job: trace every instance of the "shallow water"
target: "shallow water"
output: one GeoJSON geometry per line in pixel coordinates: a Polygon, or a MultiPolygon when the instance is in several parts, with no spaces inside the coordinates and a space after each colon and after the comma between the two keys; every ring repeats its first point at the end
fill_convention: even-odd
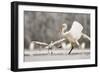
{"type": "Polygon", "coordinates": [[[83,53],[85,54],[77,53],[73,53],[69,55],[65,54],[67,55],[59,54],[61,55],[52,55],[54,54],[50,55],[29,55],[31,56],[25,55],[24,57],[24,61],[27,62],[40,61],[50,61],[63,60],[71,60],[84,59],[89,59],[90,57],[90,53],[83,53]]]}

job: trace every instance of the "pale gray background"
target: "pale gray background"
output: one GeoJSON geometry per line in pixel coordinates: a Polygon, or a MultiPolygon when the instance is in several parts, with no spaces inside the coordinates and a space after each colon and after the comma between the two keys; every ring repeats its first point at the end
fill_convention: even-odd
{"type": "MultiPolygon", "coordinates": [[[[83,31],[86,34],[90,37],[90,14],[86,14],[72,13],[63,13],[53,12],[55,13],[48,12],[44,12],[28,11],[24,11],[24,47],[27,48],[29,47],[29,43],[33,40],[34,41],[39,41],[43,42],[50,43],[50,41],[55,41],[59,39],[60,39],[59,30],[61,26],[61,24],[65,23],[68,24],[68,31],[71,27],[74,20],[75,22],[75,20],[82,24],[83,28],[84,28],[83,31]]],[[[90,46],[90,42],[86,39],[83,38],[79,40],[80,43],[85,42],[86,44],[86,48],[89,48],[90,46]]]]}

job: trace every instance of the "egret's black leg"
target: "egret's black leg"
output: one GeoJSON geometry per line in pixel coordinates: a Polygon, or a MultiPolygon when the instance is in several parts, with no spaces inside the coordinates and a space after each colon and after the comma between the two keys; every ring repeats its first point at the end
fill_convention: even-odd
{"type": "Polygon", "coordinates": [[[72,47],[68,54],[68,55],[71,54],[71,53],[74,48],[72,44],[72,47]]]}

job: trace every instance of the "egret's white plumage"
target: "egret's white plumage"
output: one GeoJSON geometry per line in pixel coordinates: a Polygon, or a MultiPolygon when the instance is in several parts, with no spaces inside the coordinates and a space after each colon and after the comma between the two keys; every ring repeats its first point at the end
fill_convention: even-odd
{"type": "MultiPolygon", "coordinates": [[[[62,37],[63,37],[71,43],[73,49],[73,43],[77,44],[79,47],[80,48],[81,47],[78,41],[81,37],[82,36],[83,36],[88,39],[90,40],[90,39],[86,34],[82,33],[83,27],[79,22],[75,21],[74,21],[70,30],[68,31],[66,31],[67,27],[67,23],[66,25],[65,23],[61,25],[63,26],[62,29],[61,33],[62,37]]],[[[68,53],[71,54],[69,53],[73,50],[71,49],[72,50],[68,53]]],[[[84,44],[83,45],[84,47],[84,44]]]]}
{"type": "Polygon", "coordinates": [[[65,32],[65,31],[67,28],[67,24],[63,24],[62,27],[63,25],[62,32],[61,33],[63,37],[67,39],[71,42],[75,42],[80,39],[80,38],[82,34],[81,33],[83,29],[83,27],[79,22],[75,21],[74,21],[70,30],[65,32]]]}
{"type": "Polygon", "coordinates": [[[69,43],[65,46],[69,49],[73,48],[72,47],[71,43],[69,43]]]}
{"type": "Polygon", "coordinates": [[[61,45],[63,49],[67,49],[67,46],[65,42],[62,42],[61,45]]]}
{"type": "Polygon", "coordinates": [[[62,42],[61,45],[63,49],[71,49],[72,47],[71,43],[66,44],[65,42],[62,42]]]}

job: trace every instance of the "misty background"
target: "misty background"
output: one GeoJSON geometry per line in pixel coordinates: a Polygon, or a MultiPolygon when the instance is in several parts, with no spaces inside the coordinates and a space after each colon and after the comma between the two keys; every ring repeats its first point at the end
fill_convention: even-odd
{"type": "MultiPolygon", "coordinates": [[[[70,30],[70,29],[72,25],[73,21],[77,21],[82,24],[83,28],[83,31],[82,32],[86,34],[90,37],[90,14],[86,14],[74,13],[66,13],[50,12],[45,12],[29,11],[24,11],[24,48],[28,48],[31,41],[38,41],[42,42],[49,43],[52,41],[56,41],[60,39],[61,37],[60,32],[61,26],[64,22],[65,23],[68,25],[68,29],[66,30],[70,30]]],[[[90,41],[86,39],[83,38],[79,40],[80,43],[84,42],[86,43],[86,47],[89,48],[90,48],[90,41]]]]}

